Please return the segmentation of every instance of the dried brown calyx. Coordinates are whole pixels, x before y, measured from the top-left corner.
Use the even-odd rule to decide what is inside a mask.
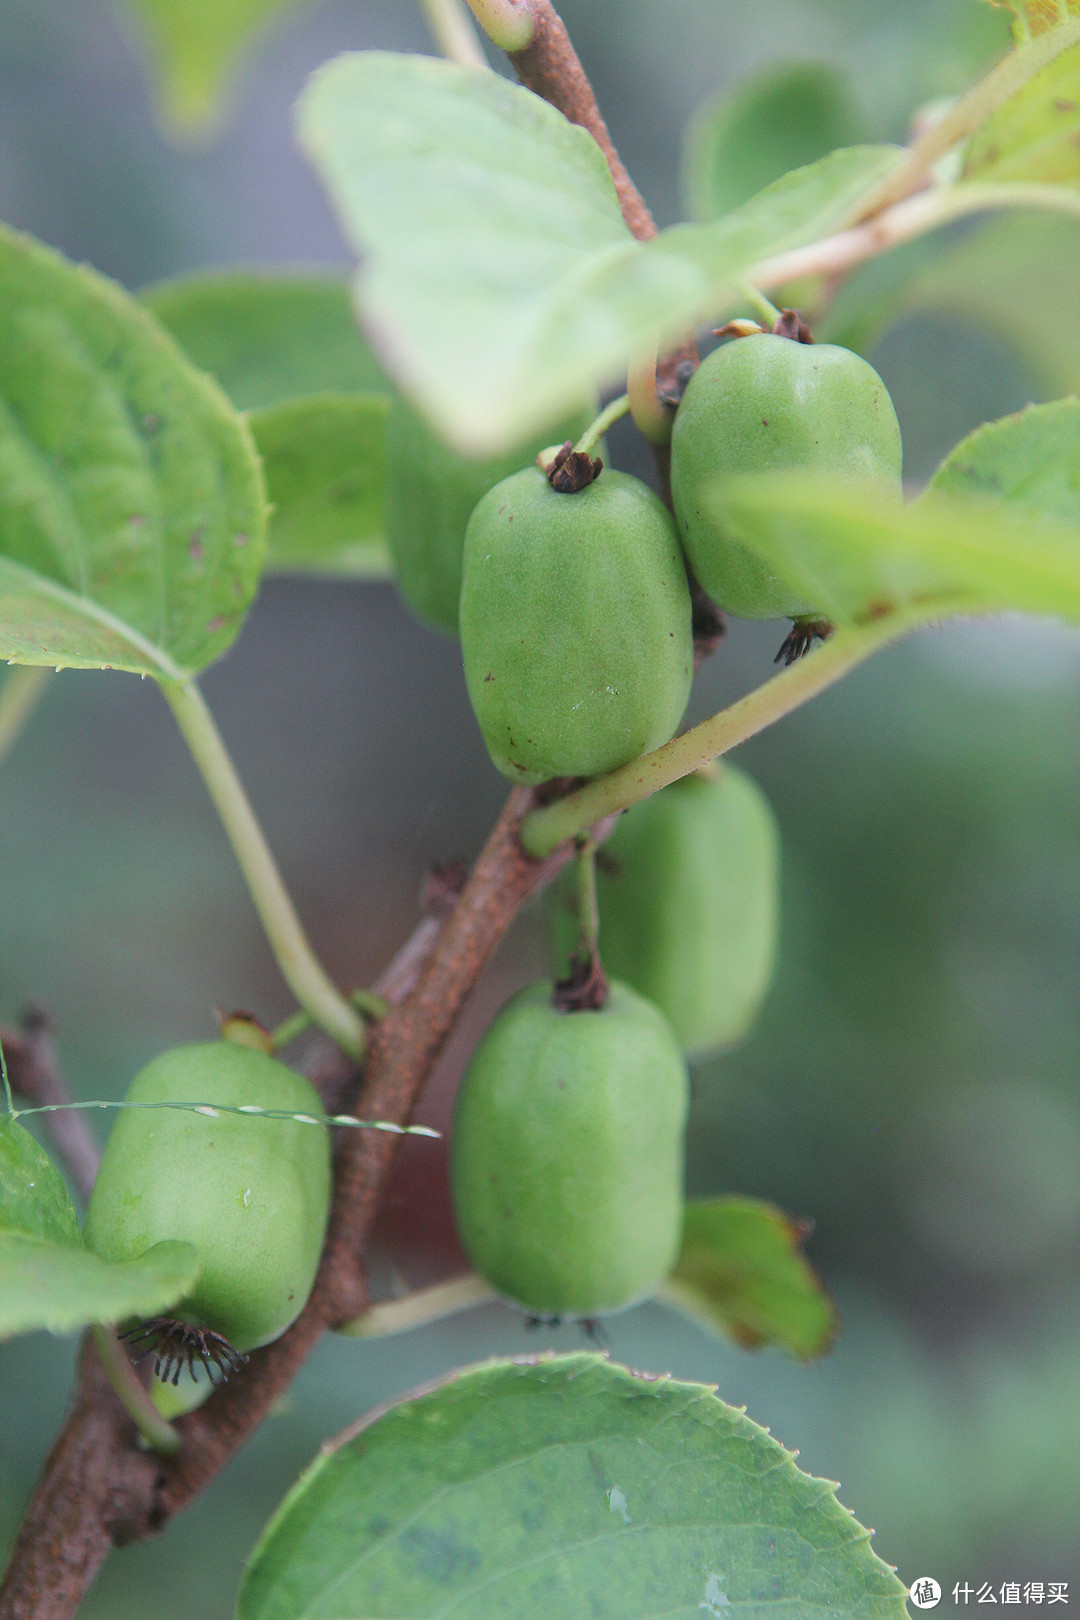
[[[557,451],[547,473],[548,481],[554,491],[563,494],[575,494],[586,488],[599,477],[603,469],[602,458],[594,458],[586,453],[574,451],[572,442],[568,440]]]

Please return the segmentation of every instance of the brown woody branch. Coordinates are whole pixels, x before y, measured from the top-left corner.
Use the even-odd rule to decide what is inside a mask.
[[[530,0],[529,9],[534,22],[533,37],[524,49],[509,54],[521,83],[560,110],[569,121],[586,129],[596,141],[607,160],[626,224],[637,239],[645,241],[657,234],[657,228],[648,207],[633,182],[612,141],[590,83],[563,24],[549,0]]]
[[[279,1341],[253,1354],[245,1370],[197,1411],[178,1421],[184,1444],[179,1458],[167,1462],[138,1450],[134,1428],[105,1379],[91,1342],[84,1341],[72,1410],[52,1450],[14,1546],[0,1595],[0,1620],[71,1620],[109,1550],[155,1533],[211,1482],[268,1414],[324,1331],[358,1314],[365,1300],[360,1254],[392,1165],[398,1140],[384,1133],[347,1133],[337,1159],[334,1203],[320,1272],[305,1312]],[[525,855],[517,838],[520,821],[535,802],[531,790],[514,790],[411,992],[373,1030],[358,1111],[363,1116],[406,1123],[421,1089],[482,970],[522,903],[554,876],[568,857],[568,848],[539,863]]]

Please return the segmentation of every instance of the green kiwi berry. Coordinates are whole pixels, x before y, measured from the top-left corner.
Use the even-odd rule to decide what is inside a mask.
[[[498,1292],[537,1316],[590,1318],[625,1307],[652,1293],[676,1260],[682,1223],[683,1139],[689,1090],[685,1065],[671,1028],[658,1009],[624,985],[613,983],[601,1010],[565,1011],[554,1005],[551,984],[541,983],[524,990],[506,1004],[476,1048],[461,1085],[454,1116],[451,1150],[452,1195],[460,1238],[475,1267]]]
[[[609,470],[576,494],[556,493],[538,468],[524,470],[498,484],[478,504],[467,529],[460,621],[465,672],[472,705],[493,761],[511,779],[532,784],[558,776],[591,776],[614,768],[669,740],[680,722],[689,693],[693,661],[690,596],[671,515],[653,493],[637,479]]]

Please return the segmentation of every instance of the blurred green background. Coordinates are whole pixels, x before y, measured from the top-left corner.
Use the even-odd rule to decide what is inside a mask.
[[[697,1069],[689,1167],[691,1190],[760,1193],[817,1222],[810,1253],[841,1302],[845,1328],[834,1354],[813,1368],[720,1345],[654,1306],[609,1321],[610,1351],[630,1364],[712,1382],[832,1479],[906,1580],[1065,1580],[1080,1581],[1080,637],[1050,624],[1005,620],[920,635],[740,751],[775,803],[785,839],[783,966],[756,1035],[739,1051]],[[210,1034],[213,1004],[247,1006],[269,1022],[291,1010],[204,792],[156,690],[127,676],[64,674],[0,772],[0,1013],[11,1018],[31,998],[50,1010],[70,1084],[80,1096],[120,1096],[135,1069],[165,1044]],[[415,625],[388,587],[276,581],[265,586],[237,647],[204,684],[317,946],[342,982],[366,982],[410,930],[425,863],[475,853],[504,793],[470,719],[456,645]],[[336,226],[291,140],[290,109],[308,71],[341,48],[429,49],[419,15],[403,0],[337,0],[284,12],[237,72],[221,127],[195,145],[167,140],[155,118],[139,29],[99,0],[4,0],[0,8],[0,216],[134,286],[193,267],[242,262],[344,262]],[[700,101],[770,62],[808,56],[846,63],[870,138],[900,139],[913,106],[959,88],[1005,44],[1004,16],[976,0],[567,0],[562,9],[622,150],[662,224],[679,217],[679,133]],[[579,1344],[577,1329],[531,1331],[508,1309],[489,1308],[396,1341],[324,1343],[273,1420],[207,1495],[160,1539],[113,1556],[84,1611],[90,1617],[228,1616],[240,1568],[260,1525],[319,1444],[372,1404],[450,1367],[494,1353]],[[869,353],[894,394],[915,481],[971,426],[1048,394],[1045,373],[989,324],[918,308],[876,330]],[[10,1535],[68,1396],[74,1343],[38,1335],[0,1347],[0,1548]],[[377,1267],[382,1286],[431,1279],[456,1265],[440,1148],[410,1142],[381,1228]],[[424,1102],[424,1118],[443,1123],[464,1054],[503,996],[544,967],[540,919],[523,917],[490,971]],[[780,629],[737,624],[697,682],[693,718],[767,677]],[[1077,233],[1025,301],[1075,330]],[[615,434],[615,461],[644,473],[628,433]]]

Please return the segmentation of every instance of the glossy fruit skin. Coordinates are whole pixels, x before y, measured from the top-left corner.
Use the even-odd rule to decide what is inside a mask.
[[[744,618],[798,617],[815,613],[817,605],[799,595],[734,538],[715,511],[717,488],[725,476],[799,470],[878,486],[883,500],[901,502],[901,431],[888,393],[879,375],[857,354],[835,345],[804,344],[768,333],[737,339],[712,352],[692,377],[677,411],[673,432],[671,473],[673,502],[687,557],[702,587],[723,609]]]
[[[693,1058],[728,1047],[747,1036],[770,983],[775,962],[779,916],[779,836],[772,808],[755,782],[733,766],[724,765],[715,779],[689,775],[632,808],[619,820],[596,865],[601,951],[607,969],[657,1005],[670,1022],[685,1053]],[[557,970],[563,973],[578,939],[574,875],[568,872],[549,893],[548,914]]]
[[[460,626],[469,697],[493,761],[512,780],[533,784],[558,776],[591,776],[617,767],[668,741],[680,722],[689,693],[693,658],[689,591],[674,526],[663,504],[638,479],[608,470],[577,494],[556,494],[538,469],[527,469],[501,482],[478,504],[467,529]]]
[[[467,523],[478,501],[498,482],[533,462],[543,449],[580,436],[596,413],[584,410],[501,456],[475,461],[464,458],[437,438],[413,409],[399,396],[390,408],[386,436],[386,536],[398,587],[411,612],[428,624],[457,635],[464,545]]]
[[[314,1281],[325,1232],[331,1189],[329,1138],[323,1126],[226,1114],[211,1118],[184,1110],[121,1110],[110,1134],[87,1212],[86,1239],[93,1251],[114,1262],[134,1258],[162,1239],[193,1242],[204,1262],[195,1291],[176,1308],[175,1316],[222,1334],[238,1350],[247,1351],[278,1338],[302,1310]],[[304,1078],[263,1053],[224,1041],[173,1048],[157,1057],[136,1076],[126,1096],[129,1102],[183,1101],[234,1106],[253,1105],[321,1116],[320,1096]]]
[[[675,1263],[682,1223],[683,1140],[688,1097],[686,1068],[672,1031],[658,1009],[616,981],[602,1011],[564,1012],[553,1007],[551,984],[535,984],[508,1001],[477,1047],[461,1085],[454,1116],[451,1149],[451,1188],[459,1235],[474,1266],[499,1293],[537,1316],[589,1318],[625,1307],[650,1294]]]

